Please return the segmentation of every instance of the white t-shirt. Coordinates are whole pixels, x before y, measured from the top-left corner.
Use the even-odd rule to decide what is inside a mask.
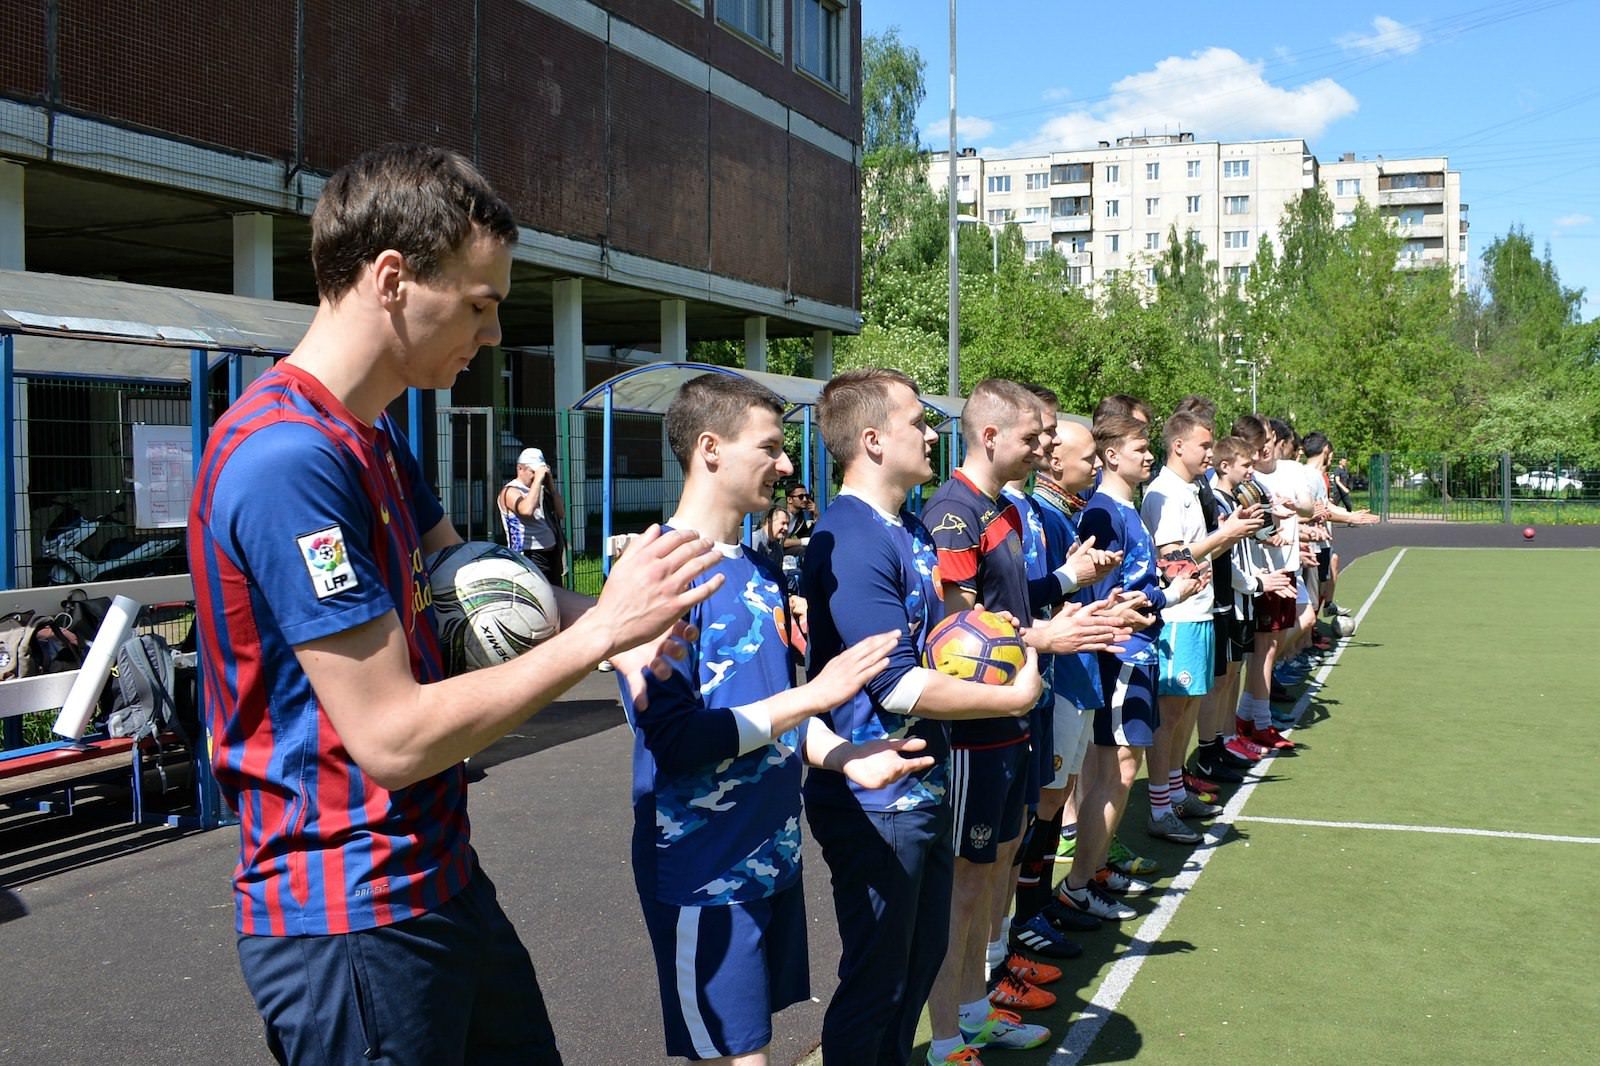
[[[1206,528],[1196,485],[1184,480],[1169,467],[1164,466],[1146,489],[1140,511],[1141,518],[1158,550],[1165,544],[1191,545],[1205,538]],[[1162,610],[1162,620],[1169,622],[1205,621],[1211,619],[1214,600],[1212,587],[1208,584],[1183,602]]]
[[[1287,459],[1278,459],[1273,471],[1267,472],[1257,469],[1253,475],[1275,498],[1287,503],[1292,509],[1304,504],[1310,495],[1306,468],[1298,462]],[[1266,545],[1267,565],[1274,570],[1299,570],[1298,543],[1300,520],[1297,514],[1292,517],[1279,520],[1279,529],[1285,544],[1280,547]]]

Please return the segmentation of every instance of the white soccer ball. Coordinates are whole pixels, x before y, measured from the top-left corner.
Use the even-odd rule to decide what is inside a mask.
[[[555,634],[559,628],[559,610],[549,582],[528,559],[502,546],[484,542],[467,542],[449,546],[432,555],[427,564],[436,623],[449,675],[508,662]]]
[[[1332,619],[1332,627],[1336,636],[1340,638],[1347,638],[1353,636],[1356,631],[1356,624],[1354,618],[1343,615],[1335,615]]]

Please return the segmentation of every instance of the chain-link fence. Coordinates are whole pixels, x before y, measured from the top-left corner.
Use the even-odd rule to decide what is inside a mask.
[[[1493,453],[1380,453],[1369,462],[1367,486],[1356,485],[1358,499],[1364,488],[1369,508],[1383,519],[1526,524],[1600,524],[1600,470],[1560,455],[1546,457]]]

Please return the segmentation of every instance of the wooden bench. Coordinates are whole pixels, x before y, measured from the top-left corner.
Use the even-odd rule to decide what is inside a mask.
[[[189,752],[201,815],[196,819],[167,816],[148,819],[143,809],[142,777],[145,761],[179,738],[174,734],[164,734],[159,745],[148,739],[136,746],[131,739],[92,735],[80,741],[57,738],[42,744],[0,751],[0,804],[23,804],[53,812],[62,801],[69,814],[73,805],[73,789],[96,779],[131,777],[134,822],[163,821],[175,825],[199,824],[209,828],[225,820],[210,774],[209,763],[204,750]],[[186,575],[0,591],[0,614],[26,610],[42,613],[60,612],[62,600],[75,588],[82,588],[90,598],[124,595],[142,605],[192,601],[193,592],[190,577]],[[78,670],[0,681],[0,716],[11,738],[19,737],[22,715],[60,709],[79,674]],[[194,667],[193,654],[179,655],[179,666]]]

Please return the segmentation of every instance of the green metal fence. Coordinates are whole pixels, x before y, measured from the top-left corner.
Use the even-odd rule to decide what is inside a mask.
[[[1600,468],[1586,467],[1565,456],[1544,457],[1496,453],[1396,453],[1379,453],[1369,462],[1367,491],[1370,509],[1385,520],[1405,520],[1528,524],[1600,524]]]

